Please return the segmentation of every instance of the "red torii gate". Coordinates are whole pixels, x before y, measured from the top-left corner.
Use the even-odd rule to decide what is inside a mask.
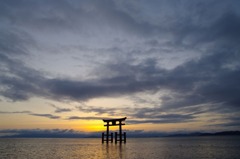
[[[125,118],[109,119],[104,119],[102,120],[108,124],[104,125],[105,126],[107,127],[106,131],[106,135],[105,134],[103,131],[102,136],[102,142],[103,144],[105,140],[106,142],[107,144],[109,141],[109,136],[111,137],[110,140],[112,143],[113,141],[113,133],[109,134],[109,126],[119,126],[119,134],[116,131],[115,134],[115,142],[116,144],[118,140],[121,144],[124,140],[124,143],[126,143],[126,132],[122,133],[122,125],[125,125],[125,123],[121,123],[126,120],[127,117],[123,117]],[[105,139],[105,135],[106,137],[106,139]],[[119,139],[118,137],[119,136]]]

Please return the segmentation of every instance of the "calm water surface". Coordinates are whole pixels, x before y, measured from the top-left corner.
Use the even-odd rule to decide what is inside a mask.
[[[180,138],[154,138],[132,139],[128,139],[126,144],[101,144],[101,139],[39,139],[0,139],[0,158],[3,159],[156,159],[226,159],[240,159],[240,137],[182,137]]]

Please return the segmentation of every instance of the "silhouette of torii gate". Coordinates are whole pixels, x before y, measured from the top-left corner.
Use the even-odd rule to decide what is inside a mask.
[[[121,144],[122,142],[126,143],[126,132],[122,133],[122,125],[125,125],[125,123],[121,123],[126,120],[127,117],[123,117],[125,118],[109,119],[104,119],[102,120],[108,124],[104,125],[105,126],[107,127],[106,131],[106,135],[105,134],[103,131],[102,136],[102,142],[103,144],[105,140],[106,142],[107,144],[110,141],[113,142],[113,133],[109,134],[109,126],[119,126],[119,133],[115,132],[115,142],[116,144],[118,140]],[[109,136],[111,137],[109,141],[109,137]],[[106,139],[105,139],[105,135],[106,137]],[[118,137],[119,135],[119,139]]]

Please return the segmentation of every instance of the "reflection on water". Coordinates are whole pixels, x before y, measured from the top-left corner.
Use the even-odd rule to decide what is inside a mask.
[[[126,144],[119,144],[112,143],[106,144],[101,144],[101,139],[0,139],[0,159],[40,159],[44,158],[51,159],[114,159],[147,159],[151,158],[168,159],[210,159],[214,158],[227,159],[237,159],[240,155],[240,137],[188,137],[184,138],[159,138],[129,139]]]
[[[109,159],[113,158],[117,158],[121,159],[126,158],[125,153],[126,155],[126,144],[114,144],[110,143],[112,144],[102,144],[102,151],[103,153],[102,158],[109,158]]]

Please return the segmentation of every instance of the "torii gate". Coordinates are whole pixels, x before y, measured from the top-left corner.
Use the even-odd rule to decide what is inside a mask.
[[[104,133],[103,131],[102,136],[102,142],[103,144],[105,140],[106,142],[107,144],[109,141],[109,136],[111,136],[111,142],[113,142],[113,133],[109,134],[109,126],[119,126],[119,134],[116,131],[115,134],[115,142],[116,144],[118,140],[121,144],[124,140],[124,143],[126,143],[126,133],[125,131],[122,135],[122,125],[125,125],[125,123],[121,123],[126,120],[127,117],[123,117],[125,118],[111,119],[104,119],[102,120],[108,124],[104,125],[105,126],[107,127],[106,131],[106,136]],[[105,135],[106,137],[106,139],[105,139]],[[118,137],[119,136],[119,139]]]

